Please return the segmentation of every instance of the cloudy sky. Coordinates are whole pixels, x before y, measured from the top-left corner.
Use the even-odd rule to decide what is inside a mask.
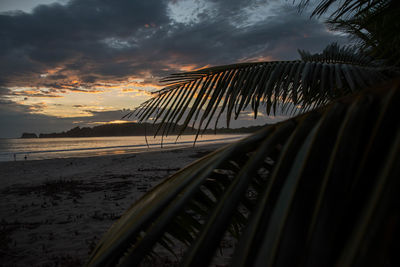
[[[310,19],[308,10],[299,15],[291,0],[219,0],[35,0],[0,0],[0,138],[19,137],[22,132],[45,133],[64,130],[77,126],[94,125],[118,120],[131,109],[150,97],[150,92],[161,88],[157,80],[170,73],[192,70],[208,66],[242,62],[298,59],[297,48],[317,52],[332,42],[346,43],[345,37],[329,31],[318,19]],[[251,121],[244,118],[232,126],[248,125]],[[269,120],[262,117],[256,125]]]

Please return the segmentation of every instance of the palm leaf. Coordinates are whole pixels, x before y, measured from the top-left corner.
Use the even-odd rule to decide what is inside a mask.
[[[162,120],[156,133],[169,134],[172,125],[176,125],[183,119],[182,132],[191,123],[198,126],[198,135],[201,130],[208,128],[212,118],[216,117],[215,128],[222,113],[226,111],[226,119],[228,128],[232,115],[236,119],[242,111],[250,106],[256,118],[260,106],[264,106],[267,114],[275,113],[279,106],[292,105],[299,105],[306,109],[310,109],[324,104],[334,99],[386,79],[385,69],[350,48],[341,48],[336,44],[331,44],[322,53],[313,55],[304,51],[299,51],[302,57],[302,61],[287,61],[244,63],[213,67],[185,73],[174,74],[161,80],[168,86],[155,93],[154,97],[145,102],[130,115],[135,114],[141,122],[152,118],[155,122]]]
[[[400,25],[398,21],[398,15],[400,11],[400,3],[397,1],[374,1],[375,5],[356,14],[349,18],[332,18],[327,20],[328,26],[333,30],[349,33],[359,44],[359,46],[364,53],[384,61],[386,65],[399,66],[400,61],[399,56],[400,40],[396,34],[392,34],[400,31]]]
[[[397,33],[400,31],[400,26],[398,18],[400,11],[400,5],[399,1],[393,0],[345,0],[341,1],[335,0],[322,0],[314,9],[311,16],[318,16],[328,13],[328,18],[326,21],[331,30],[349,33],[352,38],[359,43],[358,45],[364,53],[384,61],[386,65],[396,66],[399,67],[400,63],[400,40]],[[299,1],[299,9],[302,10],[309,4],[310,0]],[[328,10],[333,6],[337,9],[330,13]]]
[[[230,233],[238,238],[231,264],[237,266],[379,266],[385,262],[396,263],[394,242],[398,236],[398,227],[400,223],[399,204],[400,176],[400,121],[397,110],[400,99],[400,81],[395,81],[379,88],[364,90],[356,94],[340,99],[325,107],[314,110],[281,123],[265,127],[260,131],[236,143],[231,144],[212,153],[174,174],[135,203],[105,235],[91,256],[88,265],[93,266],[136,266],[158,245],[168,244],[168,249],[173,250],[173,245],[185,250],[184,258],[177,258],[185,266],[207,266],[212,260],[225,233]],[[254,192],[254,196],[249,196],[248,191]]]
[[[360,52],[356,47],[352,46],[344,46],[340,47],[337,43],[332,43],[325,48],[321,53],[312,54],[307,51],[302,50],[298,50],[302,61],[321,62],[356,65],[367,66],[367,65],[371,66],[376,66],[376,62],[374,62],[372,58]]]
[[[331,19],[337,20],[337,19],[350,17],[359,16],[371,10],[380,10],[389,5],[394,1],[390,0],[340,0],[342,1],[334,0],[322,0],[314,9],[311,16],[320,16],[326,13],[330,8],[336,4],[338,4],[335,11],[334,11],[329,15]],[[300,0],[299,7],[301,11],[303,9],[310,4],[310,0]]]

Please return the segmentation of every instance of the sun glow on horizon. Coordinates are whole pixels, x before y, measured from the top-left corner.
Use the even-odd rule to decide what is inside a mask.
[[[151,97],[151,92],[158,90],[161,86],[149,82],[144,79],[133,78],[121,82],[97,83],[90,87],[85,88],[81,87],[81,82],[78,80],[73,80],[68,84],[78,86],[77,89],[72,88],[66,89],[62,88],[40,87],[15,87],[9,88],[9,93],[6,99],[18,104],[30,114],[40,114],[60,118],[83,117],[91,117],[94,113],[121,110],[134,108]]]
[[[137,121],[119,120],[114,120],[110,121],[100,121],[88,123],[91,124],[97,125],[112,124],[119,124],[130,123],[135,122]]]

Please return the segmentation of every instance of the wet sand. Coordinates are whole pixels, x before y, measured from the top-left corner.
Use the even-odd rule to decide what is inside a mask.
[[[41,160],[9,162],[0,162],[0,266],[81,266],[105,231],[117,220],[126,209],[151,188],[179,169],[221,146],[223,144],[214,144],[187,148],[183,148],[131,154],[82,158],[72,158]]]

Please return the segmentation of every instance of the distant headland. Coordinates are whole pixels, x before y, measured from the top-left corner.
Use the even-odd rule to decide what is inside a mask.
[[[96,137],[119,136],[135,136],[154,135],[159,125],[160,124],[144,123],[122,123],[120,124],[107,124],[91,127],[80,127],[78,126],[67,131],[56,133],[40,133],[38,136],[34,133],[23,133],[20,138],[51,138],[74,137]],[[263,126],[252,126],[250,127],[245,127],[232,129],[228,128],[219,128],[216,132],[220,134],[226,134],[251,133],[256,131]],[[182,126],[178,126],[175,127],[171,126],[172,131],[168,134],[177,134],[181,132]],[[183,133],[184,134],[195,134],[197,130],[191,127],[187,127]],[[208,129],[204,132],[207,134],[215,133],[215,130]]]
[[[34,133],[23,133],[21,136],[21,138],[38,138],[38,136]]]

